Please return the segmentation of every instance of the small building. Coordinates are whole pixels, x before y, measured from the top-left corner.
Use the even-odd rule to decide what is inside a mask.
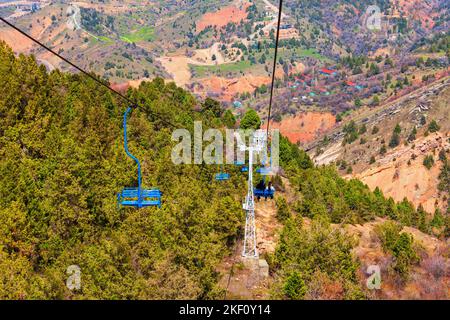
[[[337,75],[337,72],[333,70],[325,68],[324,68],[320,70],[320,73],[327,76],[333,76]]]
[[[365,88],[363,87],[365,86],[358,85],[357,83],[350,81],[346,81],[345,83],[346,85],[351,87],[354,88],[355,88],[360,91]]]
[[[32,4],[26,3],[20,3],[16,4],[16,9],[26,12],[25,11],[29,12],[27,11],[35,12],[39,10],[40,8],[40,7],[39,3],[30,3]]]
[[[290,24],[286,24],[281,26],[280,25],[280,29],[285,30],[292,28],[292,25]]]
[[[234,101],[233,104],[234,108],[242,108],[243,105],[242,104],[240,101]]]

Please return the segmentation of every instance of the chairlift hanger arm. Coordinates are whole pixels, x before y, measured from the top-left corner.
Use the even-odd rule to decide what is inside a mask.
[[[161,197],[162,195],[159,189],[142,189],[142,180],[141,165],[139,160],[130,152],[128,148],[127,126],[128,114],[132,111],[132,107],[128,107],[124,114],[123,119],[124,148],[126,153],[128,157],[135,161],[137,165],[138,187],[126,188],[120,193],[118,195],[118,201],[120,205],[125,206],[141,208],[153,206],[161,207]]]
[[[124,148],[126,153],[129,157],[135,161],[138,167],[138,186],[140,190],[142,186],[141,169],[141,165],[139,160],[129,151],[128,146],[127,128],[127,124],[128,116],[132,109],[132,107],[128,107],[125,113],[124,114],[123,122],[124,134]]]

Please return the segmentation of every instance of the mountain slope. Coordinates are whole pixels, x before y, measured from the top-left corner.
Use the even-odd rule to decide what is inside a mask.
[[[190,128],[197,115],[193,111],[196,102],[187,92],[172,85],[167,86],[160,80],[144,84],[133,94],[143,103],[144,109],[134,111],[130,120],[130,150],[142,160],[145,187],[159,186],[163,193],[163,205],[162,209],[118,210],[116,194],[122,187],[135,185],[136,166],[125,155],[122,144],[122,112],[125,106],[107,91],[85,77],[55,72],[49,74],[30,57],[21,56],[17,59],[4,43],[0,43],[0,226],[0,263],[1,275],[0,296],[5,299],[64,299],[77,298],[98,299],[137,298],[142,299],[213,298],[219,293],[215,285],[217,277],[214,267],[227,252],[227,246],[235,240],[241,229],[244,217],[239,200],[245,189],[244,178],[232,167],[233,180],[220,185],[214,182],[215,167],[195,166],[175,166],[170,159],[173,143],[171,139],[172,128],[150,116],[150,110],[159,112],[166,120]],[[83,286],[80,292],[71,292],[65,287],[66,270],[71,264],[81,267]]]
[[[141,108],[134,110],[129,122],[130,150],[142,160],[145,187],[159,186],[163,193],[163,207],[138,210],[117,208],[116,193],[125,186],[135,185],[136,166],[125,156],[122,145],[122,113],[126,106],[108,91],[84,76],[53,71],[49,73],[30,56],[15,56],[10,48],[0,42],[0,298],[7,299],[215,299],[223,297],[218,268],[223,260],[229,255],[242,232],[245,219],[241,204],[246,191],[245,177],[236,166],[225,167],[232,177],[229,182],[219,183],[214,180],[216,166],[198,165],[175,166],[170,159],[174,144],[167,121],[193,132],[193,121],[202,120],[204,127],[224,128],[225,116],[221,117],[220,105],[210,99],[200,104],[203,112],[196,112],[199,103],[186,91],[171,84],[166,85],[161,79],[142,83],[138,90],[128,90],[127,95],[140,102]],[[358,180],[341,179],[333,166],[315,167],[306,153],[282,136],[280,146],[280,162],[291,186],[287,188],[280,177],[274,177],[274,184],[280,191],[286,188],[295,194],[288,196],[289,206],[282,206],[283,200],[277,199],[277,216],[283,225],[280,241],[271,229],[260,235],[268,240],[266,248],[268,253],[276,246],[274,258],[268,258],[272,272],[280,275],[280,280],[295,283],[304,271],[309,278],[319,267],[323,272],[331,269],[334,281],[345,287],[345,297],[351,299],[366,297],[357,279],[358,261],[351,254],[355,244],[345,235],[332,232],[333,224],[353,224],[371,221],[378,217],[393,219],[428,232],[432,226],[439,226],[448,235],[448,220],[431,221],[408,201],[398,203],[384,197],[381,191],[373,192]],[[82,288],[72,292],[66,287],[67,267],[77,264],[81,270]],[[257,223],[262,228],[270,227],[274,209],[272,204],[260,212],[263,219]],[[302,217],[312,220],[312,233],[302,229]],[[286,297],[300,298],[295,286]],[[402,274],[414,261],[408,261],[402,263]],[[406,241],[410,251],[411,241],[401,236],[399,246]],[[294,274],[289,274],[293,263],[297,263]]]

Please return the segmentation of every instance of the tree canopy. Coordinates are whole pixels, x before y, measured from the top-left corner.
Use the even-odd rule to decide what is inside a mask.
[[[117,208],[116,193],[124,187],[136,185],[136,166],[126,155],[123,149],[122,114],[127,107],[124,102],[86,76],[55,71],[48,73],[32,56],[16,55],[0,41],[0,299],[211,299],[223,297],[217,268],[242,233],[245,222],[241,201],[246,192],[246,179],[238,166],[226,167],[232,178],[219,184],[214,181],[217,166],[197,165],[175,165],[171,160],[171,152],[177,142],[171,141],[172,123],[193,133],[195,120],[202,121],[205,130],[210,127],[234,127],[233,114],[223,111],[220,103],[208,98],[202,104],[202,112],[194,111],[198,103],[190,93],[160,79],[142,83],[138,89],[129,89],[126,96],[139,102],[140,107],[134,110],[129,120],[129,149],[142,161],[144,187],[158,187],[163,193],[163,207],[138,210]],[[293,204],[277,198],[278,219],[284,225],[275,254],[268,258],[272,269],[279,277],[274,288],[274,296],[290,299],[310,298],[319,279],[341,285],[343,298],[361,298],[361,292],[356,283],[357,261],[352,261],[350,253],[355,242],[339,232],[333,232],[330,223],[359,223],[379,217],[386,217],[428,232],[430,227],[444,224],[448,234],[448,219],[426,220],[423,208],[416,209],[408,200],[397,203],[377,189],[373,193],[361,181],[341,179],[334,166],[315,167],[308,154],[284,137],[280,137],[280,166],[297,194]],[[414,258],[410,251],[411,239],[402,236],[390,250],[406,262],[398,268],[404,270]],[[66,287],[67,267],[77,265],[81,270],[82,288],[72,292]],[[262,123],[255,110],[249,110],[239,124],[244,129],[258,129]],[[311,231],[303,229],[302,217],[312,218]],[[444,189],[447,175],[442,172],[441,179]]]
[[[213,298],[220,295],[216,266],[228,252],[241,231],[244,217],[240,202],[245,190],[245,180],[236,167],[233,179],[218,186],[211,186],[216,168],[212,166],[175,166],[170,159],[172,150],[171,127],[153,114],[158,113],[162,119],[192,130],[194,120],[203,120],[204,126],[212,125],[214,119],[209,121],[193,111],[196,103],[192,95],[172,84],[165,85],[162,78],[142,84],[138,90],[129,90],[127,95],[140,102],[141,108],[133,111],[129,121],[129,148],[142,162],[144,187],[158,186],[163,192],[163,208],[131,209],[117,209],[116,193],[124,187],[136,185],[136,166],[123,152],[122,114],[127,106],[108,91],[87,77],[54,71],[49,73],[30,56],[16,56],[4,43],[0,44],[0,299],[181,299]],[[82,289],[73,293],[66,288],[66,268],[72,264],[81,268]],[[217,104],[207,100],[203,106],[219,115]]]
[[[259,116],[255,110],[251,109],[249,109],[245,114],[242,119],[240,123],[240,128],[245,130],[246,129],[251,129],[256,130],[260,128],[261,124],[261,120]]]

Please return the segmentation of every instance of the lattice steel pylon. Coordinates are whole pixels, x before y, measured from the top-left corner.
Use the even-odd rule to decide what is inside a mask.
[[[244,246],[242,254],[244,258],[259,258],[257,247],[255,216],[254,189],[253,191],[253,161],[255,153],[260,153],[263,149],[267,140],[266,133],[262,130],[258,130],[254,132],[248,147],[243,143],[240,144],[241,151],[249,151],[248,190],[243,207],[246,212],[246,220],[245,229]]]

